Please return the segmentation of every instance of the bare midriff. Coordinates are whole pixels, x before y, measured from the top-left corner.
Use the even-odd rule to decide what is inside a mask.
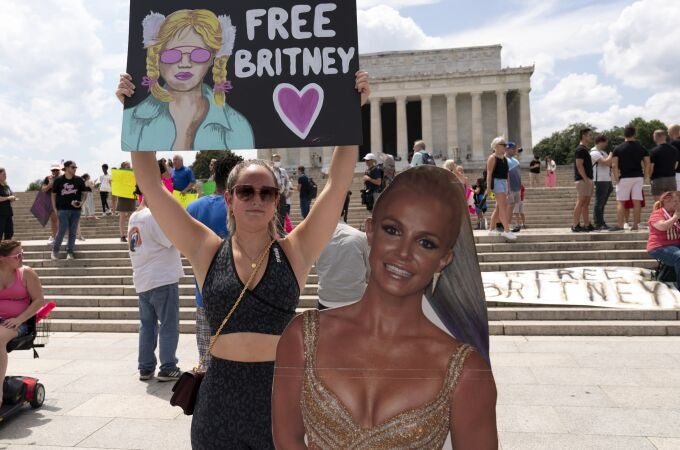
[[[274,361],[276,356],[276,350],[280,336],[258,333],[241,332],[219,335],[212,349],[211,354],[218,358],[234,361],[247,362],[255,362]]]

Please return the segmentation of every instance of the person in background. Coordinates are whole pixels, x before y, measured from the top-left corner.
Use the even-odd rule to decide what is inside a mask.
[[[649,255],[666,265],[674,268],[676,273],[676,287],[680,288],[680,193],[676,192],[664,192],[655,203],[648,222],[649,232],[646,250]]]
[[[58,177],[53,181],[51,199],[53,209],[57,211],[58,221],[58,231],[53,243],[52,248],[51,259],[55,260],[59,259],[59,252],[64,236],[68,231],[67,254],[67,260],[75,259],[74,250],[81,213],[82,200],[85,184],[82,178],[76,175],[77,166],[75,162],[70,160],[65,162],[63,170],[64,174]]]
[[[534,155],[532,160],[529,166],[530,183],[530,187],[538,187],[539,183],[538,179],[540,174],[541,166],[541,162],[538,156]]]
[[[518,228],[526,229],[526,219],[523,207],[523,203],[525,195],[525,187],[522,183],[520,189],[519,202],[514,205],[513,212],[513,223],[517,224]]]
[[[593,209],[593,217],[595,229],[601,231],[608,230],[609,228],[604,219],[604,211],[608,200],[613,190],[611,179],[611,168],[613,153],[607,154],[606,150],[608,141],[606,135],[598,135],[595,140],[595,145],[590,152],[592,162],[594,166],[594,181],[595,199]]]
[[[381,169],[378,165],[378,160],[376,155],[372,153],[367,153],[363,159],[365,162],[367,168],[364,174],[363,179],[367,199],[366,206],[369,211],[371,211],[374,204],[380,194],[383,183],[383,173]]]
[[[517,206],[521,201],[522,182],[521,175],[521,169],[519,160],[519,156],[523,149],[518,147],[513,141],[506,142],[506,159],[508,163],[508,183],[507,206],[508,210],[507,215],[511,227],[511,231],[515,233],[521,231],[521,224],[513,222],[514,213]]]
[[[612,163],[612,179],[616,186],[617,212],[617,226],[611,227],[608,231],[623,231],[625,202],[632,198],[633,206],[633,225],[630,231],[637,231],[641,218],[641,202],[643,198],[643,190],[644,178],[650,174],[650,157],[648,152],[636,139],[636,129],[632,125],[624,128],[625,141],[614,149]]]
[[[214,181],[215,175],[215,165],[217,161],[217,159],[216,158],[212,158],[209,163],[209,174],[208,181]]]
[[[487,201],[486,170],[484,170],[481,177],[477,179],[476,184],[472,186],[475,211],[477,218],[477,224],[476,229],[481,230],[486,229],[486,221],[484,216],[488,208]]]
[[[552,188],[556,187],[557,182],[556,171],[557,166],[554,160],[549,156],[545,160],[546,165],[546,169],[545,188]]]
[[[154,376],[157,363],[155,348],[159,347],[160,368],[156,378],[160,381],[176,381],[181,374],[176,353],[179,337],[179,281],[184,275],[180,254],[165,235],[142,199],[138,208],[130,217],[127,231],[129,252],[133,273],[133,282],[135,290],[139,297],[139,315],[140,321],[139,334],[138,361],[139,379],[143,381],[149,380]],[[135,195],[142,194],[137,187]]]
[[[108,202],[109,195],[111,194],[111,176],[108,172],[109,168],[108,164],[102,164],[101,168],[103,173],[99,178],[99,187],[100,197],[102,208],[102,215],[112,215],[112,210]]]
[[[396,165],[394,157],[390,154],[384,154],[383,157],[382,167],[383,173],[383,184],[385,188],[389,185],[396,175]]]
[[[432,165],[436,165],[435,161],[431,154],[427,151],[425,141],[419,140],[414,142],[413,151],[413,156],[411,160],[411,167],[415,167],[424,164]]]
[[[131,214],[135,211],[137,207],[135,198],[130,198],[118,197],[116,210],[119,215],[119,222],[120,242],[127,242],[127,223]],[[121,169],[126,170],[131,170],[131,165],[129,161],[125,161],[121,163]]]
[[[187,206],[187,211],[189,215],[206,226],[222,239],[228,238],[229,234],[227,226],[227,205],[224,197],[228,175],[235,165],[230,158],[223,157],[215,161],[213,179],[217,187],[213,194],[201,197]],[[202,369],[207,371],[210,361],[210,355],[206,355],[209,346],[210,336],[210,328],[206,318],[202,294],[194,277],[196,289],[195,293],[196,299],[196,337],[199,354],[199,360],[204,360]]]
[[[369,250],[366,234],[345,223],[343,216],[345,212],[343,208],[336,227],[330,240],[316,261],[316,267],[318,279],[319,310],[351,304],[359,300],[363,294],[368,280],[368,258]],[[347,193],[346,203],[351,193]]]
[[[6,169],[0,166],[0,241],[5,240],[11,240],[14,234],[13,215],[12,203],[16,201],[17,199],[7,183],[7,176]]]
[[[174,170],[172,174],[173,185],[175,190],[185,194],[194,188],[196,180],[192,170],[183,164],[183,158],[180,154],[175,154],[172,159]]]
[[[41,187],[41,191],[51,196],[52,190],[53,181],[60,175],[61,171],[60,166],[55,164],[50,167],[51,174],[44,179]],[[48,245],[54,244],[53,243],[58,230],[58,223],[57,212],[54,210],[52,210],[49,218],[51,231],[51,235],[48,239]]]
[[[89,174],[85,173],[82,177],[85,184],[84,196],[82,208],[82,217],[89,219],[98,219],[95,214],[94,195],[94,190],[95,186]]]
[[[305,173],[305,169],[303,165],[298,167],[298,172],[297,189],[299,193],[299,197],[301,213],[303,220],[309,214],[311,201],[312,200],[311,195],[312,188],[309,179]]]
[[[159,160],[160,177],[163,184],[168,191],[172,193],[174,188],[172,177],[165,158]]]
[[[487,160],[486,167],[487,177],[486,184],[494,194],[496,199],[496,205],[489,224],[489,236],[502,236],[507,239],[516,241],[517,237],[510,229],[509,222],[510,221],[509,210],[507,205],[509,168],[506,156],[506,140],[502,137],[496,137],[491,143],[491,149],[494,153],[491,154]],[[503,232],[496,229],[497,223],[502,224]]]
[[[672,145],[668,143],[668,136],[665,130],[658,129],[654,131],[653,138],[656,145],[650,152],[650,170],[651,190],[654,197],[655,201],[665,192],[677,190],[676,177],[676,170],[680,156],[678,150]]]
[[[45,303],[40,279],[34,270],[23,264],[23,250],[20,242],[13,240],[0,241],[0,380],[4,380],[8,364],[7,343],[14,338],[28,334],[29,330],[25,322],[36,314]],[[2,404],[2,395],[0,395],[0,407]]]
[[[278,221],[278,228],[280,236],[284,236],[287,234],[285,228],[285,220],[289,210],[287,202],[292,193],[293,187],[287,172],[284,168],[281,167],[281,158],[279,154],[273,154],[271,158],[271,165],[280,187],[280,196],[277,207]]]
[[[589,210],[590,201],[594,192],[593,175],[593,166],[589,149],[592,138],[592,129],[585,128],[580,131],[580,142],[575,151],[574,174],[577,198],[574,210],[571,231],[574,232],[590,232],[595,230],[595,227],[590,223]],[[580,225],[582,220],[583,226]]]
[[[680,124],[673,124],[668,127],[668,132],[670,144],[674,146],[680,155]],[[676,186],[680,186],[680,162],[677,167],[675,172],[676,180]]]

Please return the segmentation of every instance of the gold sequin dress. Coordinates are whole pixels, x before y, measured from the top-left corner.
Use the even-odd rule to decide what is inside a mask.
[[[438,395],[424,406],[404,411],[374,427],[366,428],[360,426],[355,422],[350,413],[335,395],[322,382],[317,376],[315,366],[315,358],[318,335],[318,310],[308,310],[303,315],[305,368],[301,399],[301,408],[309,449],[353,449],[441,449],[449,432],[450,410],[450,394],[454,388],[461,373],[464,362],[473,348],[466,344],[460,346],[450,359],[444,383]]]

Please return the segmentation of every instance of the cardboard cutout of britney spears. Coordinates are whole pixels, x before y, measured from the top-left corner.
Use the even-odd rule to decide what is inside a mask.
[[[236,30],[229,16],[223,15],[217,16],[211,11],[203,9],[176,11],[167,16],[152,12],[143,19],[143,43],[146,50],[146,74],[140,83],[149,89],[150,95],[139,104],[124,111],[122,149],[130,151],[180,150],[204,150],[254,148],[254,138],[251,126],[247,119],[226,102],[226,96],[232,87],[227,77],[227,62],[233,51]],[[213,86],[204,83],[204,79],[211,67]]]

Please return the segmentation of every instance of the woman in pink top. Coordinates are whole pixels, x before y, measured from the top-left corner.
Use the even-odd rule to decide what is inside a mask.
[[[0,241],[0,380],[4,380],[7,367],[8,359],[6,348],[9,341],[15,337],[24,335],[29,331],[25,322],[35,314],[45,304],[40,281],[36,273],[30,268],[23,265],[23,252],[20,242],[12,240]],[[2,400],[0,395],[0,405]]]
[[[676,285],[680,282],[680,221],[680,192],[665,192],[654,205],[654,209],[649,219],[649,235],[647,245],[647,252],[651,256],[667,265],[675,268],[677,280]]]

